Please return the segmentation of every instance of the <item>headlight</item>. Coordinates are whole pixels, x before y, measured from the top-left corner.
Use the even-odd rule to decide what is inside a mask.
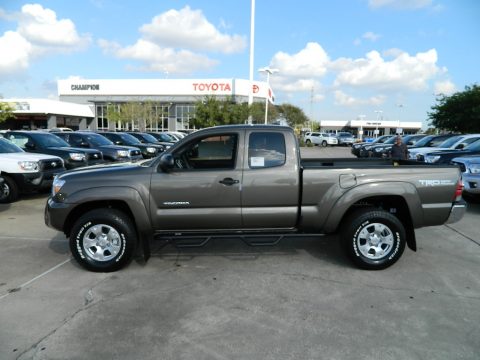
[[[364,150],[368,150],[367,151],[371,149],[373,147],[371,146],[366,146],[365,145]]]
[[[85,154],[81,153],[69,153],[69,156],[71,160],[78,161],[84,161],[85,159]]]
[[[118,156],[121,157],[128,157],[129,155],[129,151],[127,150],[118,150],[117,153]]]
[[[57,177],[55,177],[53,182],[52,185],[52,196],[54,196],[60,191],[62,187],[65,183],[65,180],[62,180]]]
[[[374,151],[377,152],[381,152],[385,149],[383,148],[375,148]]]
[[[22,170],[29,171],[38,171],[39,167],[38,162],[32,161],[19,161],[18,164]]]
[[[470,173],[475,174],[480,174],[480,164],[471,164],[469,167]]]
[[[437,162],[440,158],[440,156],[438,155],[426,155],[425,158],[425,162],[429,163],[433,163]]]
[[[154,153],[156,152],[156,148],[152,147],[147,147],[146,150],[148,153]]]

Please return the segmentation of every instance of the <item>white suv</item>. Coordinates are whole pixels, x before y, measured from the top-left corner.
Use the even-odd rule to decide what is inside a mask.
[[[334,145],[338,145],[338,140],[333,134],[331,135],[327,133],[317,132],[307,132],[304,136],[304,140],[307,145],[313,144],[314,145],[320,145],[324,147],[328,145],[332,146]]]

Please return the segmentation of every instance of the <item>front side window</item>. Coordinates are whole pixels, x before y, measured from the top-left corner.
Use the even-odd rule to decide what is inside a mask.
[[[259,132],[250,134],[249,140],[248,157],[248,163],[250,168],[264,168],[282,166],[286,160],[286,152],[285,139],[282,133]]]
[[[223,135],[218,135],[201,138],[189,143],[186,147],[182,147],[179,151],[174,154],[175,164],[175,168],[180,169],[186,169],[190,170],[197,169],[234,169],[235,167],[236,152],[238,140],[238,136],[235,134],[227,134]]]

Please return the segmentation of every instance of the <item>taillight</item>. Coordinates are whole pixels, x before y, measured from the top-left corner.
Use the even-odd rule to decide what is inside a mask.
[[[454,201],[460,201],[462,196],[462,194],[464,187],[463,181],[460,178],[456,186],[454,197]]]

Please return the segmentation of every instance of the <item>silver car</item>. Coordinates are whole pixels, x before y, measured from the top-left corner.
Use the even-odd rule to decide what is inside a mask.
[[[458,164],[462,172],[462,179],[464,186],[463,196],[466,200],[471,201],[480,201],[480,156],[466,156],[464,157],[458,157],[451,160],[452,164]]]

